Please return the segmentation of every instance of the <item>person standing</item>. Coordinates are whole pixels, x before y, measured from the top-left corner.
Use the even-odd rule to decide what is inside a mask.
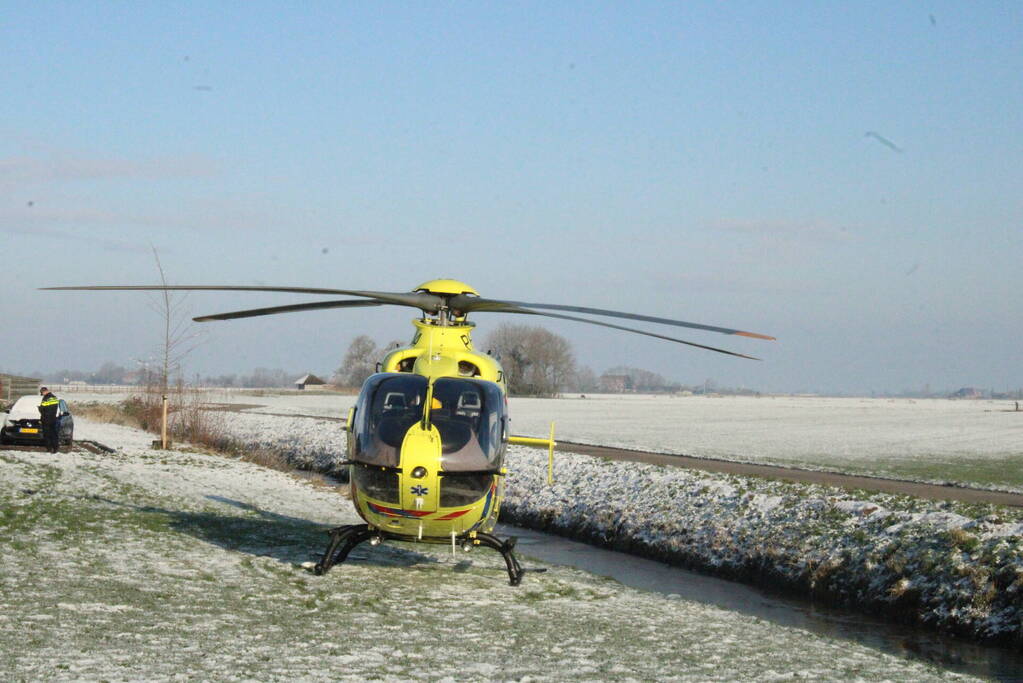
[[[58,417],[59,399],[45,387],[40,387],[40,393],[42,398],[38,409],[40,413],[41,426],[45,445],[50,453],[57,453],[59,449],[59,424]]]

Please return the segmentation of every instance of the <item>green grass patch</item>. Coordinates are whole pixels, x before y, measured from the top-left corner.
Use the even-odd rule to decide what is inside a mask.
[[[946,481],[1003,488],[1023,488],[1023,453],[993,457],[980,458],[963,455],[952,458],[945,456],[925,460],[921,459],[903,460],[884,460],[876,462],[872,470],[891,476],[899,478],[930,481]]]

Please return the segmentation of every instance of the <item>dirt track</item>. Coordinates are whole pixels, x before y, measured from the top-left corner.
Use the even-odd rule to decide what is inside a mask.
[[[61,453],[69,453],[75,451],[87,451],[96,454],[108,453],[114,450],[96,441],[80,440],[75,440],[72,446],[62,445],[59,451]],[[27,445],[5,444],[0,446],[0,450],[8,450],[38,452],[46,452],[46,447],[39,445]]]
[[[1005,492],[954,486],[939,485],[900,480],[842,474],[769,465],[761,465],[714,459],[597,446],[559,441],[557,450],[613,459],[690,468],[706,471],[747,476],[756,476],[847,488],[908,495],[937,500],[953,500],[1023,507],[1023,495]]]

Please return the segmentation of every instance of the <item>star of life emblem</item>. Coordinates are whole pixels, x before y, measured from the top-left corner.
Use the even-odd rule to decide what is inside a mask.
[[[428,488],[420,485],[415,486],[411,487],[411,494],[418,496],[425,496],[428,492]]]

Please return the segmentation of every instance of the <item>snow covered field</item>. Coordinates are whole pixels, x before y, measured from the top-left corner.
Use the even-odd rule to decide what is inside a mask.
[[[481,551],[453,558],[445,548],[389,546],[356,550],[353,561],[319,578],[299,568],[322,550],[327,526],[355,520],[349,503],[334,490],[240,462],[195,453],[150,451],[151,434],[81,419],[77,436],[116,447],[115,455],[59,454],[0,450],[0,673],[4,680],[101,680],[194,678],[216,680],[406,680],[555,679],[790,680],[794,679],[931,680],[954,678],[953,674],[866,648],[687,601],[634,590],[573,570],[553,566],[547,574],[530,574],[521,588],[508,586],[500,556]],[[525,472],[531,454],[517,451],[512,456]],[[280,418],[288,433],[294,418]]]
[[[520,523],[756,582],[784,586],[847,603],[863,605],[983,638],[1019,639],[1023,619],[1023,517],[1018,510],[942,502],[679,470],[559,454],[555,488],[544,486],[545,454],[530,449],[512,448],[505,513]],[[1023,414],[1003,411],[998,404],[979,402],[782,398],[679,398],[630,396],[545,400],[513,399],[514,432],[544,434],[546,417],[559,418],[559,439],[767,462],[944,481],[951,480],[1021,491],[1017,437]],[[243,412],[222,412],[227,430],[238,443],[275,450],[304,468],[330,472],[344,453],[345,436],[335,418],[346,413],[354,396],[285,394],[257,396],[227,393],[209,400],[233,404]]]
[[[1023,491],[1023,412],[1011,412],[1012,402],[976,401],[794,397],[717,397],[613,396],[603,395],[577,399],[512,399],[513,431],[533,435],[546,435],[551,420],[555,420],[557,437],[562,440],[750,462],[785,465],[929,481],[958,481]]]
[[[547,454],[518,448],[510,459],[513,463],[502,514],[506,521],[770,587],[791,589],[799,593],[973,637],[1020,643],[1023,637],[1023,510],[934,501],[749,477],[710,474],[696,471],[565,454],[557,459],[554,486],[547,486]]]
[[[514,398],[510,400],[513,434],[547,436],[551,420],[556,423],[556,438],[560,440],[750,462],[772,464],[935,482],[953,482],[1023,492],[1023,412],[1012,412],[1013,404],[1007,401],[978,401],[797,397],[680,397],[633,395],[589,395],[585,398],[542,399]],[[354,403],[355,395],[285,393],[281,394],[210,390],[209,401],[253,405],[244,412],[343,417]],[[118,400],[125,395],[71,393],[66,397],[73,401]],[[237,419],[237,429],[250,434],[265,433],[258,418]],[[341,434],[328,437],[333,448]],[[310,432],[316,422],[305,422]]]

